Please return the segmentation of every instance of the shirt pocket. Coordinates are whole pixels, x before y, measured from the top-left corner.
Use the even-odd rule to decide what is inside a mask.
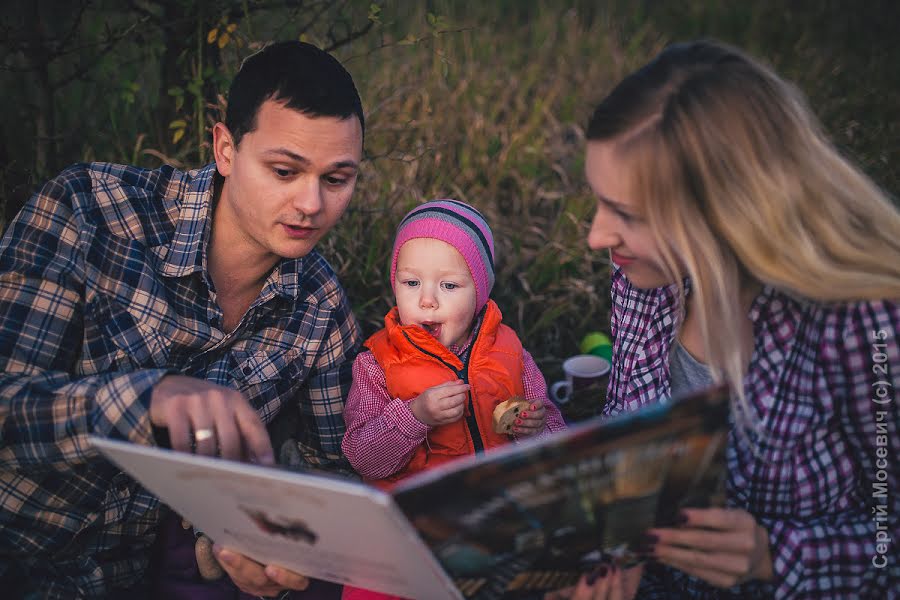
[[[296,348],[285,352],[272,353],[256,350],[232,350],[232,355],[234,366],[231,370],[231,376],[237,384],[238,388],[244,391],[260,386],[271,384],[284,380],[303,381],[307,372],[304,362],[304,354],[300,349]]]
[[[85,372],[101,372],[113,370],[130,370],[148,368],[167,368],[171,344],[164,331],[151,327],[143,321],[137,308],[125,305],[117,300],[102,295],[96,297],[86,308],[91,321],[86,324],[84,361],[83,365]]]

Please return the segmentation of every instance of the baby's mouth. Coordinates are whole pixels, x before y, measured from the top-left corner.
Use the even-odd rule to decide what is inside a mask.
[[[439,323],[426,322],[421,324],[422,328],[428,333],[434,337],[438,339],[441,329],[441,324]]]

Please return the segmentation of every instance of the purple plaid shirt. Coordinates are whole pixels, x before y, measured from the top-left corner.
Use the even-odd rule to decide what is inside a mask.
[[[768,530],[775,577],[774,584],[750,583],[723,591],[681,572],[654,564],[646,572],[638,598],[900,598],[900,566],[896,547],[900,538],[900,482],[896,462],[900,454],[896,392],[900,385],[900,350],[896,339],[900,324],[900,307],[896,301],[877,301],[824,305],[794,298],[767,286],[754,301],[749,314],[754,327],[754,350],[744,382],[746,397],[766,435],[738,436],[733,429],[727,450],[727,504],[747,510]],[[634,410],[670,395],[669,355],[678,324],[677,287],[637,290],[617,268],[612,277],[613,364],[605,413]]]

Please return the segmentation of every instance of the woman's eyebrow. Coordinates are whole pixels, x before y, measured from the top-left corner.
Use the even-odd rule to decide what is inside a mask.
[[[611,199],[601,194],[597,194],[598,199],[605,204],[610,207],[618,211],[623,212],[627,214],[635,214],[631,207],[625,204]]]

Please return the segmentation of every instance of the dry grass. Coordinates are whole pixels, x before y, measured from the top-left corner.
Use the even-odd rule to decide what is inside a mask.
[[[863,11],[845,0],[728,2],[689,0],[679,3],[579,0],[496,0],[490,3],[432,0],[425,4],[438,18],[404,0],[384,0],[380,26],[337,52],[359,85],[368,116],[365,165],[352,208],[321,246],[340,274],[367,334],[377,329],[392,302],[387,263],[396,224],[409,208],[429,198],[455,197],[482,209],[494,229],[497,249],[497,279],[493,296],[550,381],[559,377],[562,358],[578,352],[578,342],[587,331],[608,329],[608,266],[605,256],[588,251],[585,240],[593,203],[583,177],[583,127],[593,106],[623,75],[643,63],[669,41],[712,36],[741,46],[768,62],[803,89],[838,145],[891,192],[900,188],[896,141],[900,132],[900,54],[894,33],[900,5],[890,0],[872,0]],[[68,139],[85,140],[81,160],[98,159],[158,166],[158,158],[141,150],[148,130],[137,114],[129,121],[116,93],[97,94],[101,107],[85,116],[77,87],[72,89],[63,122],[76,122]],[[51,174],[31,174],[27,182],[16,176],[30,152],[8,142],[0,151],[7,159],[0,169],[0,223],[24,202],[26,190]],[[97,138],[88,118],[95,114],[123,115],[121,127]],[[187,166],[198,166],[193,136],[175,156]],[[349,5],[364,22],[371,3],[364,0]],[[117,77],[99,82],[118,86],[130,70],[110,69]],[[264,22],[244,28],[266,39]],[[273,18],[283,40],[288,18]],[[208,123],[220,116],[214,106],[204,115]],[[216,80],[227,81],[231,73],[215,72]],[[414,43],[398,43],[412,34]]]
[[[586,32],[573,12],[558,19],[545,18],[526,26],[501,31],[472,28],[406,46],[392,47],[346,60],[368,102],[367,163],[351,210],[324,244],[324,250],[338,270],[368,334],[381,326],[382,318],[392,301],[387,271],[394,229],[405,211],[425,200],[452,196],[472,204],[484,213],[494,230],[497,259],[497,279],[493,294],[508,324],[515,328],[542,368],[556,368],[563,357],[577,352],[577,342],[586,331],[608,329],[607,258],[589,251],[584,240],[594,204],[583,178],[583,130],[591,105],[618,76],[622,61],[615,42],[599,25]],[[497,52],[514,44],[536,50],[531,53],[515,53],[513,61],[492,60]]]
[[[886,63],[872,63],[852,32],[879,20],[874,16],[842,17],[839,5],[784,8],[779,2],[732,5],[694,0],[682,12],[663,6],[615,2],[573,2],[567,7],[541,2],[501,2],[479,7],[452,2],[432,3],[434,11],[446,16],[448,33],[427,37],[409,45],[392,45],[391,26],[384,26],[381,38],[354,45],[340,56],[359,83],[369,117],[366,148],[368,160],[351,210],[323,248],[338,270],[368,334],[378,328],[392,300],[386,273],[394,228],[407,209],[429,198],[454,197],[473,204],[485,214],[494,229],[497,249],[497,281],[492,295],[550,381],[559,377],[561,360],[578,351],[578,341],[590,330],[608,330],[608,265],[606,257],[586,248],[586,234],[594,204],[583,177],[583,127],[594,104],[621,78],[672,40],[711,36],[742,46],[771,63],[805,90],[837,142],[890,189],[899,175],[890,160],[897,108],[872,96],[879,84],[897,79]],[[422,12],[403,15],[398,37],[428,20]],[[847,88],[853,76],[863,77],[871,87]],[[884,99],[897,98],[897,88],[887,83],[881,93]],[[886,44],[887,37],[876,37],[874,43]]]

